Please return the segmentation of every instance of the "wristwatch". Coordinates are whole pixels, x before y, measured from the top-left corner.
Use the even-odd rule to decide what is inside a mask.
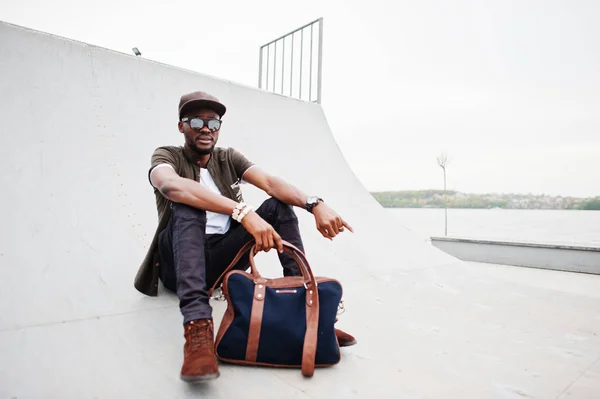
[[[310,196],[312,197],[308,197],[306,202],[305,207],[307,210],[308,211],[312,213],[312,209],[320,203],[318,202],[324,202],[323,199],[320,198],[315,196]]]

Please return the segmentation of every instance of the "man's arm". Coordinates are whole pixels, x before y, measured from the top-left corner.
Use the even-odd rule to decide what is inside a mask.
[[[164,197],[174,202],[181,203],[200,209],[217,213],[231,215],[237,204],[238,203],[226,197],[216,194],[193,180],[180,177],[171,167],[161,167],[153,169],[150,176],[152,185],[157,188]]]
[[[170,167],[161,167],[152,169],[150,176],[152,185],[157,188],[164,197],[174,202],[186,204],[192,207],[216,213],[231,215],[238,203],[228,198],[212,192],[195,181],[181,177]],[[279,252],[283,252],[283,246],[281,238],[271,225],[266,222],[255,212],[251,211],[243,218],[241,223],[246,230],[252,235],[255,240],[258,251],[265,250],[267,253],[271,248],[276,247]]]
[[[304,209],[308,197],[301,190],[288,183],[281,178],[268,174],[255,165],[244,173],[243,180],[261,189],[271,196],[289,205],[296,206]],[[332,239],[346,227],[353,233],[352,227],[345,222],[336,212],[325,203],[321,202],[311,210],[315,218],[317,228],[322,235],[327,238]]]
[[[308,197],[305,193],[278,177],[268,174],[257,166],[253,166],[246,171],[243,176],[243,180],[259,188],[264,191],[270,196],[275,198],[289,205],[304,208]]]

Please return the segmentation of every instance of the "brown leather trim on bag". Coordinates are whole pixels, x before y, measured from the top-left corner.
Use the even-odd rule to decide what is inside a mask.
[[[268,280],[267,285],[270,288],[283,288],[304,287],[304,281],[302,277],[298,276],[289,276],[287,277],[283,277],[271,279]]]
[[[245,360],[230,359],[226,358],[219,357],[219,360],[228,363],[240,365],[251,366],[260,366],[278,368],[290,369],[297,368],[301,368],[301,365],[285,365],[275,364],[260,362],[249,362]],[[315,365],[315,368],[324,368],[334,366],[340,363],[341,358],[337,358],[339,359],[335,363],[327,364],[323,364]]]
[[[265,301],[266,281],[260,281],[255,284],[255,287],[253,301],[251,312],[247,346],[245,360],[251,362],[256,362],[260,336],[264,305]]]
[[[312,297],[312,299],[307,302],[306,307],[307,328],[306,330],[303,349],[302,362],[302,373],[305,377],[314,375],[317,340],[319,315],[319,306],[318,291],[316,288],[312,290],[313,294],[309,295],[307,291],[307,297]]]
[[[284,277],[269,279],[267,282],[267,287],[272,288],[290,288],[303,287],[303,278],[298,276],[287,276],[289,277]],[[322,277],[315,277],[317,284],[328,282],[338,282],[341,287],[341,283],[337,280],[332,278]]]
[[[285,277],[282,277],[270,279],[265,279],[267,287],[276,289],[281,288],[304,288],[303,278],[299,276],[289,276]],[[326,277],[315,277],[317,285],[322,283],[329,282],[337,282],[341,287],[341,283],[337,279]],[[251,280],[253,280],[253,276],[248,272],[239,270],[235,270],[236,273],[240,273],[247,277]]]
[[[227,287],[227,281],[229,277],[227,275],[223,284],[223,294],[227,301],[227,307],[220,324],[215,341],[215,353],[220,360],[220,357],[216,349],[218,346],[225,333],[232,323],[235,315],[233,305],[231,301]],[[239,271],[240,273],[247,274],[247,273]],[[237,273],[235,271],[231,273]]]
[[[316,351],[318,334],[319,310],[319,300],[317,283],[307,259],[301,251],[290,243],[284,242],[284,244],[292,248],[293,257],[296,261],[307,273],[310,280],[306,294],[306,313],[307,325],[304,342],[302,358],[302,375],[309,377],[314,375]]]

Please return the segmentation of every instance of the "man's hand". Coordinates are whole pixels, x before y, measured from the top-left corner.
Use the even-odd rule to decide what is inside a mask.
[[[241,224],[253,237],[256,243],[256,251],[262,251],[269,252],[270,249],[275,247],[281,254],[283,251],[283,244],[280,236],[273,227],[253,211],[250,211],[242,220]]]
[[[311,210],[315,217],[317,229],[325,238],[332,239],[346,228],[352,232],[354,232],[351,226],[346,223],[337,213],[324,202],[321,202]]]

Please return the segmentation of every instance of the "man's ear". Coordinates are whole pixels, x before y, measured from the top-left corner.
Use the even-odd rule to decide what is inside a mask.
[[[184,133],[183,126],[183,122],[179,121],[178,124],[178,128],[181,133]]]

